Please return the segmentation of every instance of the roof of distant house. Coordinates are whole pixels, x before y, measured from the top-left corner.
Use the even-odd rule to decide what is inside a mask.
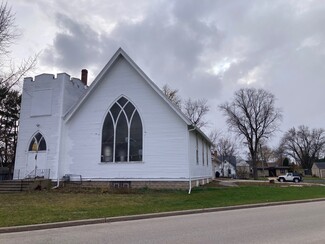
[[[325,162],[317,162],[315,163],[314,164],[320,169],[325,169]]]
[[[236,162],[237,164],[236,157],[234,156],[218,156],[218,160],[222,162],[225,161],[229,162],[231,164],[235,167],[236,167]]]

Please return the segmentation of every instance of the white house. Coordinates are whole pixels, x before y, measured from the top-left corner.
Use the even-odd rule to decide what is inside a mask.
[[[123,50],[119,49],[88,88],[87,83],[86,73],[84,69],[82,79],[71,78],[65,73],[55,75],[49,74],[44,74],[31,78],[24,79],[16,159],[14,174],[14,179],[18,179],[39,176],[44,176],[58,182],[69,177],[73,180],[79,178],[84,182],[110,184],[127,184],[131,187],[171,187],[184,188],[206,183],[214,176],[211,160],[210,149],[211,142],[203,132],[191,124],[188,118],[175,106],[168,99]]]
[[[218,170],[216,171],[220,172],[220,176],[223,177],[236,177],[236,170],[235,166],[231,164],[231,163],[226,160],[222,161],[220,165]]]
[[[215,175],[218,177],[236,177],[236,157],[232,156],[219,156],[214,159],[214,167]]]

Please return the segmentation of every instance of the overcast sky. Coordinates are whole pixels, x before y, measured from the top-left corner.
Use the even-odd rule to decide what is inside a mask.
[[[75,77],[79,77],[81,68],[88,68],[92,81],[119,47],[123,48],[148,76],[160,87],[167,83],[171,88],[179,89],[179,94],[184,98],[207,98],[211,109],[207,118],[211,124],[204,131],[217,129],[227,132],[224,118],[218,109],[218,105],[231,100],[235,91],[243,87],[265,88],[276,96],[276,106],[283,110],[283,119],[280,130],[271,143],[276,145],[283,132],[294,126],[306,125],[312,128],[324,128],[325,122],[324,96],[325,90],[325,1],[317,0],[267,0],[196,1],[132,0],[128,1],[98,0],[17,0],[8,2],[16,16],[16,23],[23,33],[13,48],[13,56],[18,59],[25,58],[41,51],[37,67],[30,76],[42,73],[56,73],[65,72]]]

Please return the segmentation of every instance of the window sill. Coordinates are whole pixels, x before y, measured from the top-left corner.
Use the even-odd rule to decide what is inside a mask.
[[[114,165],[129,164],[144,164],[144,161],[131,161],[129,162],[100,162],[99,165]]]

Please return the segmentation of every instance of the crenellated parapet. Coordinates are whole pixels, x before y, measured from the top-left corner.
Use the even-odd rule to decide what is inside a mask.
[[[54,116],[55,114],[61,116],[67,112],[81,97],[86,91],[87,87],[80,79],[71,77],[71,76],[65,73],[52,74],[48,74],[44,73],[34,77],[28,77],[24,79],[23,91],[22,98],[22,105],[27,108],[24,110],[28,112],[27,118],[29,116],[35,117],[40,116]]]
[[[62,82],[66,82],[66,86],[67,85],[74,87],[75,89],[79,89],[83,90],[87,88],[82,81],[78,78],[72,77],[69,75],[65,73],[58,73],[57,75],[44,73],[36,76],[34,78],[32,77],[28,77],[24,78],[24,83],[28,83],[26,85],[29,83],[37,87],[42,87],[40,86],[44,85],[44,87],[49,87],[51,86],[60,84]]]

